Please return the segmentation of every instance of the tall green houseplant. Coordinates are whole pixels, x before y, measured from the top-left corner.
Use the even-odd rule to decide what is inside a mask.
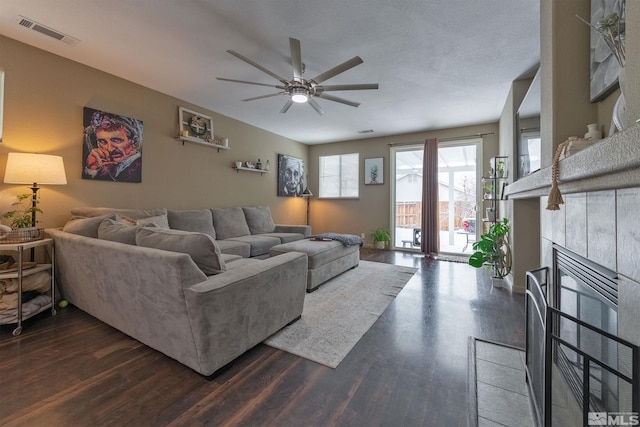
[[[468,262],[472,267],[481,268],[485,264],[490,271],[493,278],[501,279],[505,277],[510,273],[512,264],[511,252],[508,240],[508,236],[510,228],[507,217],[502,220],[494,223],[489,228],[488,233],[482,234],[480,240],[473,244],[474,253],[470,257]]]

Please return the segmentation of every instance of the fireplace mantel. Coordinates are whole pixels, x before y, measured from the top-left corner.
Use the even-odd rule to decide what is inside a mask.
[[[636,125],[615,134],[583,150],[564,159],[559,162],[559,188],[563,194],[634,187],[640,187],[640,125]],[[538,197],[548,195],[551,188],[551,175],[552,167],[549,166],[528,176],[522,178],[507,186],[505,192],[509,199],[521,199]]]

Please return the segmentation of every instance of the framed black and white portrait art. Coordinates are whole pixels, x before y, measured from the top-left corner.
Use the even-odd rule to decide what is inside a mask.
[[[304,160],[288,155],[282,154],[278,154],[278,188],[277,195],[281,197],[301,197],[304,190]]]

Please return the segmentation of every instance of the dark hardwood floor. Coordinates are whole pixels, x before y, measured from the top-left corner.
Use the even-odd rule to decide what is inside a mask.
[[[418,267],[418,272],[336,370],[260,344],[242,356],[215,378],[208,380],[188,368],[124,335],[73,307],[60,310],[55,317],[41,315],[26,322],[21,337],[12,337],[13,326],[0,326],[0,426],[200,426],[467,426],[467,341],[469,335],[522,347],[524,343],[524,298],[505,289],[492,289],[487,271],[474,269],[465,264],[435,260],[408,253],[364,249],[361,259]]]

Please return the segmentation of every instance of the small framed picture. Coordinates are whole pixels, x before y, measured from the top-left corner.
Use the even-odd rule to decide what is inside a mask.
[[[384,184],[384,167],[383,158],[370,158],[365,160],[364,183],[368,185],[371,184]]]

